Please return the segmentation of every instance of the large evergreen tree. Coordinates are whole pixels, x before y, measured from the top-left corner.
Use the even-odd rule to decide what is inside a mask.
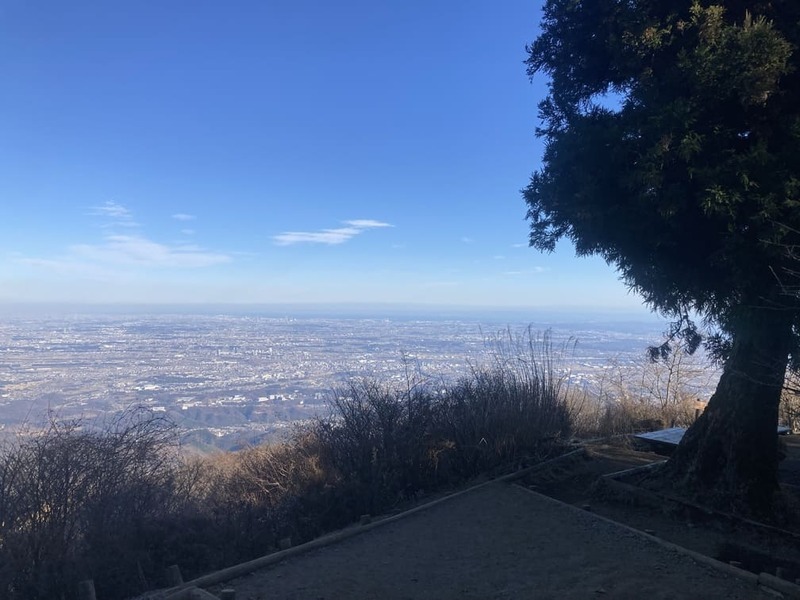
[[[722,331],[728,341],[723,375],[705,413],[692,427],[663,472],[673,484],[736,511],[764,512],[770,509],[777,488],[778,459],[776,429],[779,399],[788,361],[797,348],[800,301],[782,285],[783,274],[793,270],[790,248],[800,246],[800,4],[797,0],[693,2],[689,0],[545,0],[541,34],[529,48],[528,75],[543,73],[550,77],[549,96],[539,105],[542,124],[537,133],[547,141],[542,165],[524,191],[531,228],[530,245],[551,252],[560,237],[571,239],[579,255],[598,254],[617,267],[624,281],[658,311],[681,318],[692,310]]]

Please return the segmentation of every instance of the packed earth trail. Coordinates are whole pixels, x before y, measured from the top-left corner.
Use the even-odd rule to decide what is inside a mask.
[[[621,526],[513,484],[499,482],[480,487],[435,506],[345,540],[290,559],[219,586],[235,589],[237,600],[281,598],[285,600],[450,599],[503,599],[507,598],[568,599],[604,598],[625,599],[648,598],[656,600],[693,598],[748,599],[772,597],[752,584],[710,567]]]

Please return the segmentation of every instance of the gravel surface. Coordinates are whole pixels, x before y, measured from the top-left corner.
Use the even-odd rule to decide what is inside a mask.
[[[282,562],[212,589],[235,588],[237,600],[436,599],[570,599],[603,598],[628,599],[750,599],[775,597],[759,591],[751,584],[728,576],[614,524],[513,485],[498,483],[483,487],[433,507],[343,541]]]

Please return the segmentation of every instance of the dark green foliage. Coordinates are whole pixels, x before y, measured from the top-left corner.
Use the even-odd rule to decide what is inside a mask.
[[[529,206],[532,246],[551,251],[560,236],[571,238],[579,254],[599,254],[619,268],[626,282],[656,308],[677,316],[688,306],[726,325],[741,300],[774,286],[788,259],[785,249],[800,240],[800,93],[794,45],[798,40],[800,11],[793,2],[779,2],[766,15],[701,3],[603,0],[589,3],[561,0],[547,2],[543,32],[530,49],[529,73],[545,72],[552,77],[551,94],[540,106],[547,146],[543,169],[535,173],[524,194]]]
[[[768,2],[660,2],[653,0],[551,0],[546,3],[541,35],[529,49],[528,74],[550,75],[550,95],[539,105],[542,124],[539,133],[547,141],[543,164],[524,191],[531,228],[531,246],[551,252],[560,237],[571,239],[579,255],[598,254],[618,269],[624,281],[654,308],[683,322],[692,310],[722,334],[712,339],[714,351],[727,358],[723,382],[710,407],[670,465],[688,488],[709,486],[730,499],[748,497],[744,504],[763,509],[776,486],[775,441],[766,436],[777,420],[777,403],[789,353],[797,355],[798,296],[781,281],[796,269],[792,250],[800,244],[800,72],[797,67],[800,38],[800,3],[787,0]],[[759,458],[764,475],[756,475],[754,465],[742,466],[742,447],[768,448]],[[716,449],[706,457],[696,453],[704,437],[738,436],[734,444],[705,444]],[[672,332],[690,349],[699,343],[698,331],[692,325]],[[654,359],[665,355],[669,346],[652,350]],[[775,343],[760,334],[767,329]],[[746,389],[751,398],[736,397]]]

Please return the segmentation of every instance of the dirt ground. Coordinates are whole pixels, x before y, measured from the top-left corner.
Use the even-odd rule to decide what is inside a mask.
[[[755,573],[766,572],[774,574],[779,567],[783,577],[791,581],[800,578],[800,532],[782,534],[773,530],[752,527],[741,521],[725,519],[683,506],[667,503],[659,505],[638,502],[636,498],[599,492],[594,484],[601,475],[665,459],[665,457],[649,452],[642,452],[625,445],[595,445],[587,447],[587,455],[562,466],[532,475],[523,482],[533,489],[572,505],[588,508],[593,512],[679,545],[725,562],[736,561],[740,567]],[[788,456],[780,466],[780,478],[786,489],[790,489],[800,475],[800,436],[789,436],[784,439]]]
[[[619,526],[597,518],[593,513],[567,506],[515,484],[498,482],[487,485],[427,509],[335,544],[299,556],[217,587],[215,593],[225,587],[235,588],[237,600],[295,600],[438,599],[575,599],[598,598],[631,599],[748,599],[772,597],[741,580],[730,577]]]

